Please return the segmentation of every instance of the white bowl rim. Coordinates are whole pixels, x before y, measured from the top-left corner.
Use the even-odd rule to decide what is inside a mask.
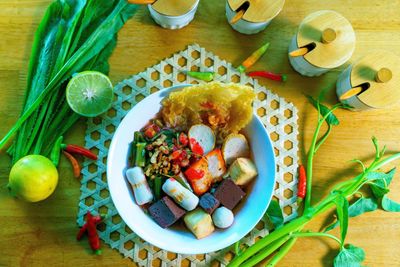
[[[249,233],[258,223],[263,217],[274,194],[274,188],[276,181],[276,163],[275,154],[273,150],[273,145],[268,132],[257,115],[253,112],[253,119],[255,119],[257,124],[260,124],[265,131],[267,137],[266,141],[272,149],[273,174],[272,181],[273,186],[269,190],[265,190],[265,195],[269,197],[267,204],[263,209],[262,213],[259,217],[254,219],[254,223],[244,232],[239,236],[235,237],[235,239],[228,244],[222,246],[217,243],[214,243],[200,250],[189,246],[184,246],[179,248],[173,247],[166,247],[163,242],[159,239],[150,238],[146,235],[146,231],[143,231],[142,227],[133,227],[129,224],[130,220],[128,220],[124,213],[119,211],[124,210],[122,203],[117,202],[118,194],[117,188],[114,188],[114,184],[109,182],[109,177],[111,176],[112,168],[110,159],[114,157],[114,151],[117,142],[115,136],[118,136],[120,126],[129,115],[136,107],[140,108],[141,105],[145,105],[149,96],[160,94],[167,94],[170,92],[190,86],[193,86],[190,84],[182,84],[174,86],[162,89],[158,92],[151,94],[131,108],[121,121],[114,133],[108,152],[107,163],[107,182],[109,189],[111,198],[118,213],[126,224],[133,232],[146,241],[155,246],[171,252],[189,255],[192,254],[203,254],[213,252],[228,247],[241,239]],[[132,204],[136,206],[136,203]]]

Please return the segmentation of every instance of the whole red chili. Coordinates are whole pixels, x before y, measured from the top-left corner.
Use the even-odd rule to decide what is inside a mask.
[[[277,74],[272,72],[266,71],[255,71],[247,73],[248,76],[253,77],[261,77],[266,78],[272,80],[279,81],[283,81],[284,83],[287,79],[287,76],[283,74]]]
[[[297,194],[298,198],[298,202],[301,203],[304,198],[306,194],[306,184],[307,178],[305,169],[303,165],[299,165],[298,173],[299,171],[298,180],[298,189]]]
[[[86,218],[86,222],[83,226],[79,231],[77,235],[77,240],[80,240],[87,231],[89,243],[92,249],[95,253],[95,254],[99,255],[101,254],[100,245],[100,240],[97,231],[96,226],[100,221],[101,223],[102,217],[100,216],[94,216],[89,212],[88,211]]]
[[[92,152],[89,150],[83,147],[71,144],[65,145],[67,144],[62,144],[61,147],[64,150],[69,153],[82,155],[83,156],[93,160],[97,160],[98,159],[97,155]]]
[[[80,229],[78,233],[76,238],[77,238],[78,241],[82,238],[85,233],[86,233],[88,225],[86,222]],[[90,215],[94,223],[97,224],[101,222],[103,218],[101,217],[103,216],[94,216]],[[89,211],[88,213],[90,213]]]
[[[88,221],[88,226],[87,230],[89,243],[92,249],[95,253],[95,254],[99,255],[101,254],[100,245],[100,241],[98,233],[97,234],[96,224],[95,224],[92,219],[91,221]]]

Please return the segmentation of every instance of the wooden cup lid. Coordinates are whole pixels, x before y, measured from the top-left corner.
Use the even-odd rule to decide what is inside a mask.
[[[311,43],[315,43],[316,47],[303,57],[311,64],[321,68],[326,68],[328,69],[337,67],[345,63],[351,56],[355,47],[355,33],[349,21],[337,12],[327,10],[323,10],[312,13],[305,18],[300,25],[297,36],[297,43],[299,48],[310,44]]]
[[[249,2],[249,6],[244,14],[242,18],[243,19],[250,22],[259,23],[266,22],[272,19],[279,14],[283,7],[285,0],[228,0],[228,3],[232,10],[237,11],[245,2]]]
[[[355,63],[353,65],[351,73],[351,85],[354,87],[364,83],[369,83],[369,88],[357,96],[364,104],[376,108],[382,108],[394,104],[400,100],[400,57],[388,51],[374,51],[365,56]]]
[[[194,8],[198,0],[157,0],[153,5],[152,3],[152,8],[159,13],[163,15],[170,16],[179,16],[183,15],[187,13]]]

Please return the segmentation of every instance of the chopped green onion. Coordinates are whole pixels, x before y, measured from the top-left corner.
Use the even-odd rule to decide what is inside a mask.
[[[136,146],[135,164],[135,165],[139,167],[144,167],[145,165],[145,155],[146,149],[145,151],[146,143],[137,143]]]
[[[155,199],[158,200],[160,199],[161,194],[162,178],[158,176],[156,178],[155,176],[154,183],[154,191]]]

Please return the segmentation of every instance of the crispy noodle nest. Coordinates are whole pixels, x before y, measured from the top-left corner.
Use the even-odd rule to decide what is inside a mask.
[[[202,123],[211,127],[217,135],[217,140],[221,141],[229,134],[238,132],[248,124],[253,117],[252,103],[256,95],[255,94],[252,87],[233,83],[226,84],[218,82],[212,82],[188,87],[172,93],[162,101],[161,115],[167,126],[186,131],[191,125]]]

